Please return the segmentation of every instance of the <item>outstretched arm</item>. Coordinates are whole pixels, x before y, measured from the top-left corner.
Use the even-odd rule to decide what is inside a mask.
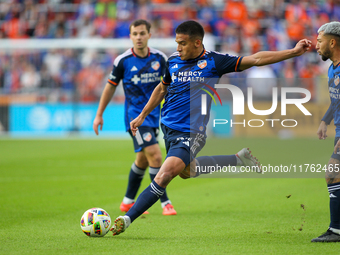
[[[97,135],[99,134],[98,129],[99,125],[100,126],[100,130],[102,130],[103,124],[103,120],[102,115],[108,104],[112,98],[116,89],[116,87],[108,83],[106,83],[106,85],[101,96],[97,112],[96,116],[93,123],[93,129]]]
[[[286,50],[280,51],[262,51],[249,56],[246,56],[242,58],[239,69],[244,70],[249,68],[253,66],[260,66],[267,65],[275,63],[301,55],[303,54],[310,49],[311,45],[311,41],[306,39],[304,39],[299,41],[293,49]]]
[[[148,102],[145,106],[144,108],[137,118],[136,118],[130,122],[130,127],[133,135],[135,136],[139,126],[141,126],[148,114],[150,114],[162,101],[167,92],[167,86],[163,85],[162,82],[157,85],[152,94]]]

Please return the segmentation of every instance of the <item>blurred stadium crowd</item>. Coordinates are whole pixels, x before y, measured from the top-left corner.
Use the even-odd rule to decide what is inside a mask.
[[[182,1],[178,0],[0,0],[0,39],[26,39],[97,38],[129,38],[129,25],[133,19],[148,19],[152,24],[152,38],[173,38],[178,24],[185,20],[192,19],[198,20],[205,27],[208,49],[236,55],[247,55],[262,50],[281,50],[293,47],[298,40],[304,38],[310,39],[315,43],[317,29],[324,23],[335,20],[340,20],[340,0],[292,0],[288,1],[278,0],[186,0]],[[65,49],[19,51],[7,51],[0,48],[0,95],[35,94],[40,101],[69,101],[94,102],[98,100],[112,66],[114,58],[122,52],[113,49],[105,50]],[[248,83],[238,85],[245,87],[254,85],[254,78],[265,78],[272,81],[256,90],[257,96],[265,98],[271,95],[269,88],[276,85],[277,78],[287,78],[292,80],[292,87],[300,77],[306,80],[302,85],[309,89],[314,97],[317,93],[317,83],[315,78],[326,75],[328,64],[321,62],[314,45],[311,51],[301,57],[268,67],[254,68],[241,73],[229,75],[228,78],[244,78]],[[123,100],[122,93],[118,93],[114,100]],[[169,55],[173,52],[165,52]]]

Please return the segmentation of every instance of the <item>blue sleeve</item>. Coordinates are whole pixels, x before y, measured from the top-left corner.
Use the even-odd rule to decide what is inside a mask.
[[[167,68],[167,63],[166,59],[161,56],[161,65],[162,71],[161,69],[161,74],[164,78]]]
[[[118,85],[120,80],[123,78],[124,72],[124,61],[122,60],[118,61],[114,61],[113,69],[109,77],[108,82],[112,85],[116,86]]]
[[[165,71],[162,82],[164,86],[165,85],[167,86],[170,85],[171,81],[171,77],[169,71],[169,60],[168,60],[165,65]]]
[[[215,65],[218,73],[221,77],[224,74],[232,72],[236,72],[241,71],[239,68],[239,66],[243,57],[236,56],[232,56],[227,54],[223,55],[225,54],[216,53],[216,51],[214,55]]]
[[[327,111],[321,120],[325,122],[328,126],[330,124],[333,119],[333,113],[332,106],[331,103]]]

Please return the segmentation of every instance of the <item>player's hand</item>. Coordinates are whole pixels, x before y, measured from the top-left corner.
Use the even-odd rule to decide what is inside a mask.
[[[99,125],[100,127],[100,131],[102,131],[103,123],[104,122],[102,116],[96,116],[93,123],[93,129],[97,136],[99,134],[98,129]]]
[[[311,40],[303,39],[299,41],[294,48],[294,49],[296,56],[299,56],[303,54],[310,49],[310,48],[312,44]]]
[[[327,124],[323,121],[321,121],[321,122],[318,129],[317,134],[319,138],[320,139],[324,139],[322,140],[326,139],[327,135],[326,133],[327,131]]]
[[[144,118],[140,117],[140,114],[139,116],[130,122],[130,128],[133,135],[134,136],[135,136],[139,126],[141,126],[144,121]]]

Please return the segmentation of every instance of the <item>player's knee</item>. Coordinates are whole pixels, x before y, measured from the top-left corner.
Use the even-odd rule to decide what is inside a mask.
[[[332,184],[340,182],[340,163],[338,160],[331,158],[328,164],[327,169],[325,173],[325,179],[327,184]]]
[[[152,159],[151,157],[152,165],[150,161],[150,163],[150,165],[155,166],[161,166],[162,162],[162,155],[160,154],[157,154],[153,155]]]
[[[135,161],[135,165],[138,167],[142,169],[146,169],[148,166],[149,165],[147,160],[142,158],[137,158]]]
[[[327,170],[325,172],[325,179],[328,184],[330,181],[330,173],[329,169],[332,168],[332,164],[330,163],[328,163],[327,168]]]
[[[153,151],[151,152],[149,151],[145,153],[147,160],[150,166],[156,167],[160,167],[162,164],[162,155],[160,151],[159,152],[157,151]]]
[[[167,186],[170,182],[175,176],[174,177],[173,173],[169,172],[162,172],[157,174],[154,180],[161,186],[163,187]]]

